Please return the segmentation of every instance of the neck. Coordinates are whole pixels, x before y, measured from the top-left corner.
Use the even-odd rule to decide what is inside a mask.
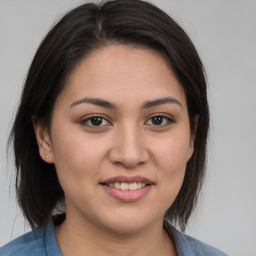
[[[65,221],[60,225],[55,227],[56,238],[62,254],[66,256],[87,255],[93,256],[99,255],[106,256],[115,255],[126,256],[131,255],[135,256],[168,255],[176,255],[175,249],[173,243],[168,235],[163,228],[163,221],[161,220],[135,232],[129,233],[118,233],[98,226],[86,221],[87,220],[82,221],[67,215]]]

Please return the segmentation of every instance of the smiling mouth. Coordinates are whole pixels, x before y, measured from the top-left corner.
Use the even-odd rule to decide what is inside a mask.
[[[115,176],[117,177],[113,177],[102,182],[100,184],[105,186],[111,188],[118,190],[127,191],[132,191],[142,189],[148,186],[154,185],[154,183],[149,179],[145,177],[141,176],[134,176],[130,177],[124,176]]]
[[[115,198],[124,202],[133,202],[139,200],[151,191],[151,189],[155,184],[153,181],[145,177],[141,176],[134,176],[130,177],[126,176],[116,176],[111,178],[110,178],[101,182],[100,183],[100,184],[104,190],[105,191],[110,195]]]
[[[147,184],[144,182],[135,182],[129,183],[119,182],[116,182],[112,183],[103,183],[103,185],[107,185],[106,186],[121,190],[137,190],[142,188],[146,186]]]

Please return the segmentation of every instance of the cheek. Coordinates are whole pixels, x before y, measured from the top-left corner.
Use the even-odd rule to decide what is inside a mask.
[[[164,143],[158,144],[158,147],[155,148],[155,163],[157,167],[158,171],[157,176],[159,183],[159,188],[161,191],[162,199],[165,204],[166,210],[172,204],[176,197],[182,185],[184,178],[186,168],[187,160],[189,149],[189,140],[190,136],[185,133],[181,136],[174,136],[170,138],[165,140]]]
[[[71,128],[67,127],[66,129],[62,128],[63,129],[55,129],[56,132],[53,135],[54,140],[52,145],[53,147],[53,152],[54,162],[58,167],[58,165],[63,166],[64,162],[68,166],[73,166],[81,167],[82,169],[89,165],[94,163],[100,156],[103,152],[102,141],[96,137],[85,134],[82,130],[72,127]]]
[[[187,163],[190,150],[190,136],[188,133],[184,133],[181,135],[175,134],[177,135],[173,136],[168,137],[161,143],[155,143],[154,152],[155,158],[157,162],[157,164],[162,166],[162,168],[168,172],[171,170],[175,172],[185,168],[186,164]]]
[[[97,182],[97,176],[99,169],[99,165],[103,149],[99,147],[99,143],[91,142],[93,141],[83,135],[83,133],[75,132],[71,132],[66,133],[65,131],[59,130],[54,135],[54,140],[52,145],[53,151],[54,162],[57,172],[59,180],[65,192],[74,190],[76,190],[78,186],[86,187],[90,186],[89,180],[90,182],[91,180],[92,184]]]

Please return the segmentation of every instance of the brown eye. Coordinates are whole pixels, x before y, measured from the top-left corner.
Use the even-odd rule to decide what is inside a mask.
[[[100,117],[92,117],[91,120],[91,124],[94,126],[100,126],[102,123],[103,119]]]
[[[152,126],[162,126],[160,127],[169,125],[176,122],[171,118],[167,116],[163,115],[156,115],[150,118],[146,121],[146,124]]]
[[[152,117],[152,124],[155,125],[161,125],[163,121],[163,117],[161,116],[154,116],[156,117]]]
[[[81,123],[83,126],[94,127],[101,127],[110,125],[110,123],[104,118],[100,116],[91,116],[93,117],[89,117],[81,121]]]

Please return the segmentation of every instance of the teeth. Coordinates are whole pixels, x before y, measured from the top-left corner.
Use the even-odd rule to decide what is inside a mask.
[[[114,182],[116,183],[112,183],[108,184],[109,187],[113,187],[117,189],[124,190],[136,190],[146,186],[146,184],[141,182],[126,183]]]
[[[136,190],[137,188],[137,183],[135,182],[133,183],[128,184],[129,191],[130,190]]]
[[[121,190],[128,190],[129,186],[129,184],[127,183],[122,183],[120,184]]]
[[[115,184],[114,182],[114,188],[119,189],[121,188],[120,183],[116,182]]]

